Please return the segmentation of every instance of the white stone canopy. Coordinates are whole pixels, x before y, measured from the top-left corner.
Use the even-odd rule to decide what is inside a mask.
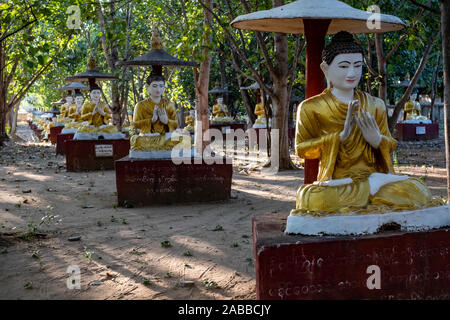
[[[366,11],[356,9],[340,1],[334,0],[299,0],[288,4],[268,10],[259,11],[239,16],[231,22],[231,26],[237,28],[247,30],[254,30],[266,32],[272,32],[298,34],[304,33],[304,28],[303,19],[332,19],[327,34],[334,34],[340,31],[347,31],[351,33],[372,33],[398,31],[406,27],[405,23],[397,17],[385,14],[379,14],[380,28],[373,29],[369,27],[371,23],[367,23],[368,20],[374,17],[373,13]]]

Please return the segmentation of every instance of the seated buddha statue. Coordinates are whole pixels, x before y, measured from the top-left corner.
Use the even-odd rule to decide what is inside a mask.
[[[184,129],[190,131],[194,130],[195,128],[195,112],[194,110],[190,110],[188,115],[185,117],[185,121],[186,125]]]
[[[362,75],[363,57],[363,49],[355,41],[350,33],[341,31],[334,36],[331,42],[323,51],[321,67],[329,84],[329,88],[317,95],[304,100],[299,107],[296,123],[295,149],[298,156],[305,159],[320,159],[317,181],[311,184],[304,184],[298,189],[295,209],[291,211],[291,216],[302,214],[322,215],[350,213],[354,214],[372,212],[386,212],[402,210],[413,210],[442,204],[439,200],[433,200],[429,189],[418,179],[402,175],[396,175],[390,156],[397,146],[397,141],[393,139],[388,128],[386,109],[384,101],[356,89]]]
[[[268,124],[267,119],[265,113],[264,106],[263,102],[259,99],[258,98],[259,101],[255,107],[255,109],[254,113],[257,117],[253,126],[253,128],[267,128],[267,124],[270,126],[271,119],[269,119],[269,123]]]
[[[147,79],[147,84],[146,88],[149,95],[148,99],[138,102],[135,107],[133,118],[133,126],[139,130],[139,135],[133,135],[130,139],[130,157],[144,157],[162,154],[154,151],[170,151],[173,149],[191,148],[191,139],[189,133],[178,128],[178,120],[175,105],[162,95],[165,90],[165,80],[163,76],[158,74],[152,74]],[[188,139],[183,139],[186,135]]]
[[[225,104],[223,104],[223,97],[219,97],[217,98],[217,102],[213,107],[212,112],[213,116],[212,121],[215,122],[229,122],[233,121],[233,118],[229,117],[228,114],[228,110]]]
[[[71,94],[70,94],[65,97],[66,103],[61,106],[61,111],[59,115],[57,117],[57,123],[60,124],[66,124],[72,122],[72,120],[69,116],[69,112],[70,108],[74,106],[73,102],[73,98]]]
[[[419,122],[426,123],[431,123],[431,119],[430,121],[427,117],[421,115],[421,108],[420,104],[417,100],[416,102],[417,94],[418,93],[413,93],[410,97],[410,101],[406,102],[404,107],[405,123],[415,123]]]
[[[84,100],[83,96],[81,92],[75,94],[75,105],[71,106],[68,112],[68,117],[72,119],[72,122],[66,124],[63,130],[62,131],[63,134],[68,133],[75,133],[82,124],[82,118],[81,120],[83,102]]]
[[[101,100],[101,89],[95,84],[90,90],[90,101],[86,101],[83,105],[80,118],[82,122],[82,125],[80,125],[74,138],[76,140],[88,140],[101,138],[108,139],[122,139],[126,136],[119,132],[116,126],[110,124],[111,116],[109,107]]]

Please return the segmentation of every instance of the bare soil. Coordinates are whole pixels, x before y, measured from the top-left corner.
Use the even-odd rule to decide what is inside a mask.
[[[18,134],[25,141],[11,141],[0,150],[0,299],[256,299],[252,241],[252,216],[269,212],[283,212],[287,216],[295,204],[296,189],[303,183],[303,170],[284,171],[274,175],[265,175],[257,170],[240,170],[242,163],[235,162],[232,186],[232,199],[224,202],[182,205],[159,206],[129,209],[117,207],[115,171],[102,171],[82,173],[65,172],[65,157],[55,155],[55,147],[38,141],[25,124],[20,123]],[[395,160],[397,172],[415,176],[425,181],[436,197],[447,196],[444,145],[442,137],[433,141],[400,143]],[[81,289],[68,289],[69,266],[76,266],[80,268]],[[81,236],[79,241],[68,241],[73,236]]]

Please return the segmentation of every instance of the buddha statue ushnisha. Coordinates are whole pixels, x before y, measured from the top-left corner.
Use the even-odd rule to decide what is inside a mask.
[[[133,124],[135,128],[139,129],[139,135],[133,135],[130,139],[131,151],[129,157],[138,156],[139,152],[164,151],[169,151],[176,149],[190,148],[191,146],[189,133],[178,129],[178,120],[175,105],[163,96],[165,89],[165,78],[157,71],[153,71],[146,81],[146,87],[149,97],[145,100],[138,102],[135,107],[133,118]],[[189,139],[182,139],[185,135]],[[160,70],[158,67],[153,70]]]
[[[363,50],[355,41],[350,33],[342,31],[333,36],[331,43],[323,50],[321,67],[330,86],[319,94],[303,101],[297,114],[296,127],[295,149],[298,156],[305,159],[320,159],[317,181],[311,184],[302,185],[297,192],[296,207],[290,215],[303,214],[321,215],[326,214],[363,213],[376,212],[380,213],[401,210],[412,210],[443,204],[438,200],[433,200],[430,191],[420,180],[403,175],[396,175],[390,156],[397,146],[397,141],[392,138],[388,128],[385,104],[382,100],[356,89],[361,77],[363,61]]]
[[[228,116],[228,110],[227,106],[223,103],[223,97],[219,96],[216,101],[217,103],[213,106],[212,111],[213,117],[212,121],[215,122],[229,122],[234,120],[232,118]]]

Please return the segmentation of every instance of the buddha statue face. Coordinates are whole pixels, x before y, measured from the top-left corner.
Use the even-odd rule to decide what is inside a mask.
[[[83,103],[83,96],[79,95],[78,94],[75,98],[75,102],[77,107],[81,107]]]
[[[101,95],[101,91],[98,89],[93,89],[95,90],[91,90],[90,95],[91,101],[94,103],[98,103],[100,100]]]
[[[417,95],[417,93],[412,93],[410,96],[410,100],[412,101],[416,101]]]
[[[147,92],[149,93],[150,97],[153,101],[159,101],[164,93],[165,89],[165,82],[161,80],[156,80],[158,81],[153,81],[148,85],[147,86]]]
[[[363,58],[361,53],[345,53],[341,54],[338,54],[333,60],[329,66],[325,61],[321,63],[321,67],[328,81],[334,88],[346,91],[354,89],[358,84],[361,78],[362,72]]]
[[[73,102],[73,97],[71,95],[67,95],[65,99],[66,99],[66,103],[69,105],[71,105]]]
[[[223,97],[218,97],[217,99],[217,103],[220,105],[224,104],[223,103]]]

